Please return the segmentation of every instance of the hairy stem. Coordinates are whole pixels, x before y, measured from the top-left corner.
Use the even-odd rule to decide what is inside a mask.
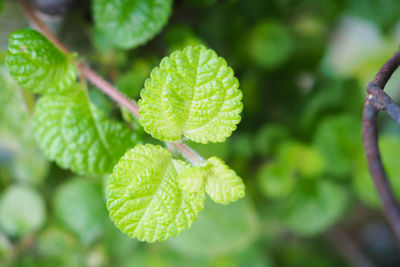
[[[193,164],[191,165],[197,166],[201,166],[205,164],[205,159],[203,158],[196,152],[191,148],[185,144],[181,142],[172,142],[174,143],[170,143],[180,151],[185,153],[182,153],[187,160]]]
[[[139,118],[138,105],[131,100],[125,96],[121,93],[108,82],[92,70],[86,65],[81,62],[78,66],[79,71],[90,81],[97,87],[115,101],[126,108],[135,115],[135,117]]]
[[[81,75],[85,77],[97,87],[100,90],[110,97],[112,99],[122,106],[128,109],[136,118],[140,119],[139,109],[136,103],[124,95],[113,86],[94,71],[86,65],[82,63],[78,63],[77,67]],[[42,34],[44,35],[55,45],[62,51],[69,54],[70,52],[68,48],[59,40],[41,20],[34,12],[29,4],[24,0],[18,0],[23,8],[26,15]],[[174,142],[173,144],[178,150],[186,159],[193,160],[193,162],[202,162],[205,160],[188,146],[180,142]]]
[[[383,94],[383,90],[387,82],[390,78],[392,74],[400,64],[400,52],[396,52],[383,66],[379,71],[372,82],[367,87],[367,95],[364,106],[362,124],[363,142],[369,169],[383,205],[384,211],[398,242],[400,243],[400,209],[397,203],[393,192],[391,188],[382,163],[378,145],[378,133],[376,120],[378,111],[381,109],[385,110],[398,122],[396,118],[399,109],[394,107],[395,105],[386,94]]]

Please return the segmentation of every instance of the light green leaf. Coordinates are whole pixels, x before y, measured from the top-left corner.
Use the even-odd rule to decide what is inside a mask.
[[[348,203],[348,194],[341,185],[332,182],[328,180],[321,180],[317,182],[314,180],[303,180],[298,187],[295,192],[291,195],[289,199],[284,202],[283,211],[283,221],[289,228],[300,235],[311,236],[322,232],[332,225],[343,215]]]
[[[102,236],[107,220],[107,211],[105,207],[103,191],[101,182],[96,181],[92,181],[87,178],[74,178],[76,179],[71,179],[59,187],[54,196],[54,211],[55,215],[65,228],[69,230],[78,236],[81,242],[87,245],[92,243]]]
[[[166,23],[171,12],[172,4],[172,0],[110,0],[94,0],[92,3],[92,10],[95,23],[97,30],[104,34],[108,41],[109,39],[115,47],[125,49],[136,47],[145,43],[156,35]]]
[[[233,76],[233,70],[227,66],[226,61],[220,57],[212,50],[200,45],[188,47],[181,51],[176,51],[161,61],[160,67],[155,68],[152,72],[150,78],[146,80],[145,87],[141,92],[139,103],[141,118],[140,122],[147,133],[162,141],[173,141],[180,140],[183,135],[193,141],[203,143],[223,141],[232,134],[241,118],[240,113],[242,109],[242,93],[238,88],[239,84],[237,79]]]
[[[245,196],[245,187],[243,182],[241,178],[237,175],[235,171],[231,169],[220,159],[216,157],[212,157],[207,160],[207,164],[205,167],[207,171],[206,178],[206,191],[210,196],[216,203],[224,204],[228,204],[237,200]]]
[[[22,87],[37,93],[52,93],[66,91],[76,81],[76,68],[70,56],[62,52],[41,34],[31,29],[22,29],[12,33],[9,37],[9,45],[7,51],[7,55],[6,62],[12,76],[18,83]]]
[[[10,186],[3,194],[0,201],[0,227],[8,234],[14,236],[19,236],[39,229],[45,221],[46,213],[44,201],[39,193],[35,190],[29,187],[21,186]]]
[[[148,144],[146,145],[138,145],[124,155],[115,167],[107,188],[107,204],[111,218],[119,229],[130,236],[140,240],[149,242],[162,241],[174,236],[191,227],[192,223],[197,219],[199,212],[204,208],[205,194],[204,190],[193,193],[183,191],[179,186],[178,175],[191,166],[182,161],[172,159],[171,153],[162,147]]]
[[[197,167],[194,167],[190,168],[186,168],[179,174],[178,179],[179,185],[182,190],[186,192],[195,193],[193,192],[198,192],[205,189],[205,171],[203,168]]]
[[[121,123],[107,119],[101,110],[89,102],[83,90],[78,87],[72,88],[70,93],[61,95],[52,95],[44,96],[37,102],[34,115],[34,134],[39,146],[44,152],[49,159],[54,160],[63,168],[68,168],[79,174],[86,174],[90,175],[111,172],[113,167],[126,150],[135,145],[137,141],[135,135],[128,127]]]

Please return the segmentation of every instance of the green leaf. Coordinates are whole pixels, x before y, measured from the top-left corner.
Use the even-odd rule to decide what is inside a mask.
[[[10,186],[3,194],[0,201],[0,227],[8,234],[14,236],[18,236],[26,234],[39,229],[45,221],[46,213],[44,201],[39,193],[35,190],[29,187],[21,186]]]
[[[259,234],[258,221],[257,215],[251,202],[246,198],[226,206],[221,206],[208,199],[206,202],[206,207],[199,217],[199,218],[190,230],[184,233],[179,237],[169,240],[168,243],[172,248],[185,255],[190,255],[193,257],[206,258],[210,258],[214,256],[219,256],[236,253],[249,247],[252,242],[256,239]]]
[[[261,67],[268,68],[273,68],[284,63],[289,57],[294,50],[294,44],[293,39],[289,30],[285,25],[274,21],[264,21],[254,27],[250,34],[248,40],[248,47],[247,51],[249,52],[250,59]]]
[[[162,28],[166,23],[171,12],[172,4],[172,0],[126,0],[122,1],[116,0],[94,0],[92,3],[92,10],[95,23],[97,30],[104,34],[107,39],[110,40],[115,47],[125,49],[136,47],[145,43],[154,37]]]
[[[286,141],[289,137],[289,131],[283,126],[278,124],[274,124],[268,123],[260,128],[256,134],[254,142],[255,142],[255,147],[258,153],[263,156],[270,156],[274,154],[281,143]]]
[[[81,242],[87,245],[92,243],[102,236],[107,220],[107,211],[105,207],[105,203],[102,186],[101,182],[90,180],[87,178],[74,178],[76,179],[71,179],[59,187],[54,196],[53,205],[55,215],[65,228],[69,230],[78,236]]]
[[[280,162],[285,163],[286,166],[297,172],[307,178],[318,178],[321,173],[325,170],[325,163],[324,159],[319,152],[311,146],[295,141],[289,141],[280,146],[278,154]]]
[[[193,141],[202,143],[215,142],[222,142],[233,133],[241,118],[242,105],[241,101],[242,93],[238,88],[239,84],[237,79],[233,75],[233,70],[227,66],[226,61],[220,57],[212,50],[200,45],[188,47],[181,51],[176,51],[161,61],[160,67],[155,68],[152,72],[150,78],[146,80],[145,87],[141,92],[139,103],[141,118],[140,122],[144,129],[155,138],[164,141],[179,141],[183,135]]]
[[[0,62],[0,141],[0,146],[12,151],[14,155],[11,167],[12,169],[14,178],[18,181],[24,183],[40,184],[46,175],[48,170],[49,163],[44,156],[38,149],[32,135],[32,131],[31,116],[27,106],[30,99],[33,103],[33,97],[30,93],[19,88],[16,83],[11,77],[6,67]]]
[[[140,240],[149,242],[162,241],[174,236],[191,227],[192,223],[197,219],[199,212],[204,208],[205,194],[204,190],[192,193],[181,190],[178,178],[179,174],[192,167],[182,161],[172,159],[171,153],[162,147],[148,144],[146,145],[138,145],[124,155],[115,167],[110,181],[107,187],[107,204],[111,218],[119,229],[130,236]]]
[[[36,104],[34,116],[34,134],[39,146],[44,152],[49,159],[54,160],[63,168],[68,168],[79,174],[86,174],[90,175],[111,172],[113,167],[126,150],[136,144],[136,136],[127,126],[122,123],[110,120],[106,118],[102,111],[90,103],[84,91],[77,85],[70,93],[66,94],[44,96]]]
[[[205,171],[203,168],[197,167],[189,168],[185,168],[185,164],[184,166],[184,170],[179,174],[178,178],[178,182],[180,187],[183,191],[191,193],[198,192],[205,189]]]
[[[270,162],[262,166],[257,176],[257,180],[259,187],[259,189],[266,197],[275,199],[284,197],[289,195],[293,190],[296,183],[296,177],[293,171],[284,164],[276,162]]]
[[[364,153],[361,141],[354,141],[357,140],[361,140],[361,125],[359,122],[359,118],[347,115],[343,115],[341,116],[335,116],[324,119],[319,125],[316,131],[314,141],[315,146],[324,157],[327,164],[327,171],[331,174],[338,177],[347,177],[353,169],[354,161],[360,153]]]
[[[235,171],[230,168],[220,159],[216,157],[210,157],[207,161],[205,168],[207,170],[206,177],[206,191],[209,195],[216,203],[223,204],[228,204],[237,200],[245,196],[245,186],[241,178],[237,175]]]
[[[2,64],[0,64],[0,131],[1,139],[5,139],[5,136],[15,139],[20,139],[17,141],[25,140],[29,142],[28,139],[33,139],[28,129],[30,122],[29,113],[26,105],[24,102],[23,96],[20,89],[10,75],[6,67]],[[19,144],[14,145],[9,142],[6,147],[15,150],[15,146],[19,147]]]
[[[22,29],[12,33],[9,37],[9,45],[7,51],[7,55],[6,62],[12,76],[18,83],[22,87],[37,93],[56,93],[66,91],[76,81],[76,68],[70,56],[62,52],[41,34],[31,29]]]
[[[284,204],[283,208],[283,221],[289,228],[300,235],[309,236],[317,234],[322,232],[332,225],[343,215],[348,203],[348,196],[343,187],[328,180],[321,180],[317,182],[314,180],[303,180],[297,189]]]

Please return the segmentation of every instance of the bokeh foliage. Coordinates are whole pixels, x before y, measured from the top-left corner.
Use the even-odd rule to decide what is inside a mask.
[[[108,218],[104,189],[109,175],[79,177],[46,160],[32,136],[32,109],[35,97],[13,81],[5,64],[5,52],[9,33],[27,25],[17,2],[9,0],[0,3],[0,216],[0,265],[23,266],[301,266],[346,266],[345,261],[330,238],[333,229],[341,229],[348,234],[367,256],[380,265],[395,266],[400,262],[399,256],[393,252],[394,242],[384,223],[381,206],[367,169],[361,139],[361,114],[365,84],[397,48],[400,40],[400,4],[395,0],[382,1],[362,0],[308,0],[304,1],[286,0],[176,0],[173,4],[170,17],[163,30],[147,43],[133,49],[114,43],[94,25],[90,2],[75,2],[61,21],[53,25],[60,39],[96,68],[101,75],[114,83],[121,92],[137,101],[145,79],[163,57],[188,45],[205,44],[226,59],[238,78],[243,95],[244,108],[238,130],[224,143],[202,145],[186,142],[204,157],[217,156],[225,160],[244,179],[247,197],[229,206],[221,206],[208,200],[197,222],[181,236],[163,243],[143,244],[121,233]],[[398,156],[400,149],[399,129],[389,120],[380,117],[380,141],[383,159],[396,194],[400,197],[400,188]],[[144,143],[156,143],[150,136],[145,134],[136,120],[93,87],[89,87],[90,98],[104,115],[114,120],[126,120]],[[400,99],[400,75],[395,73],[388,85],[387,92],[396,99]]]

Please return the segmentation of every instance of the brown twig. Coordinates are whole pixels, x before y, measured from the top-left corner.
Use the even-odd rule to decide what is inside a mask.
[[[379,71],[372,82],[367,85],[367,95],[364,106],[362,122],[363,143],[365,149],[365,153],[368,163],[369,169],[382,202],[385,213],[397,240],[400,244],[400,209],[389,183],[382,162],[379,150],[377,137],[378,133],[376,120],[378,111],[380,110],[384,110],[399,123],[400,110],[388,96],[384,94],[383,89],[393,73],[400,64],[400,52],[396,52],[383,66]]]
[[[77,67],[80,73],[84,76],[98,88],[112,99],[122,106],[128,109],[136,118],[140,118],[138,105],[130,99],[124,95],[113,86],[94,71],[88,66],[83,63],[78,63]],[[26,15],[48,39],[62,51],[68,54],[70,53],[69,49],[61,42],[41,20],[34,12],[29,4],[24,0],[18,0],[23,8]],[[180,142],[174,142],[173,144],[177,149],[185,158],[193,160],[195,162],[201,162],[205,160],[188,146]]]

